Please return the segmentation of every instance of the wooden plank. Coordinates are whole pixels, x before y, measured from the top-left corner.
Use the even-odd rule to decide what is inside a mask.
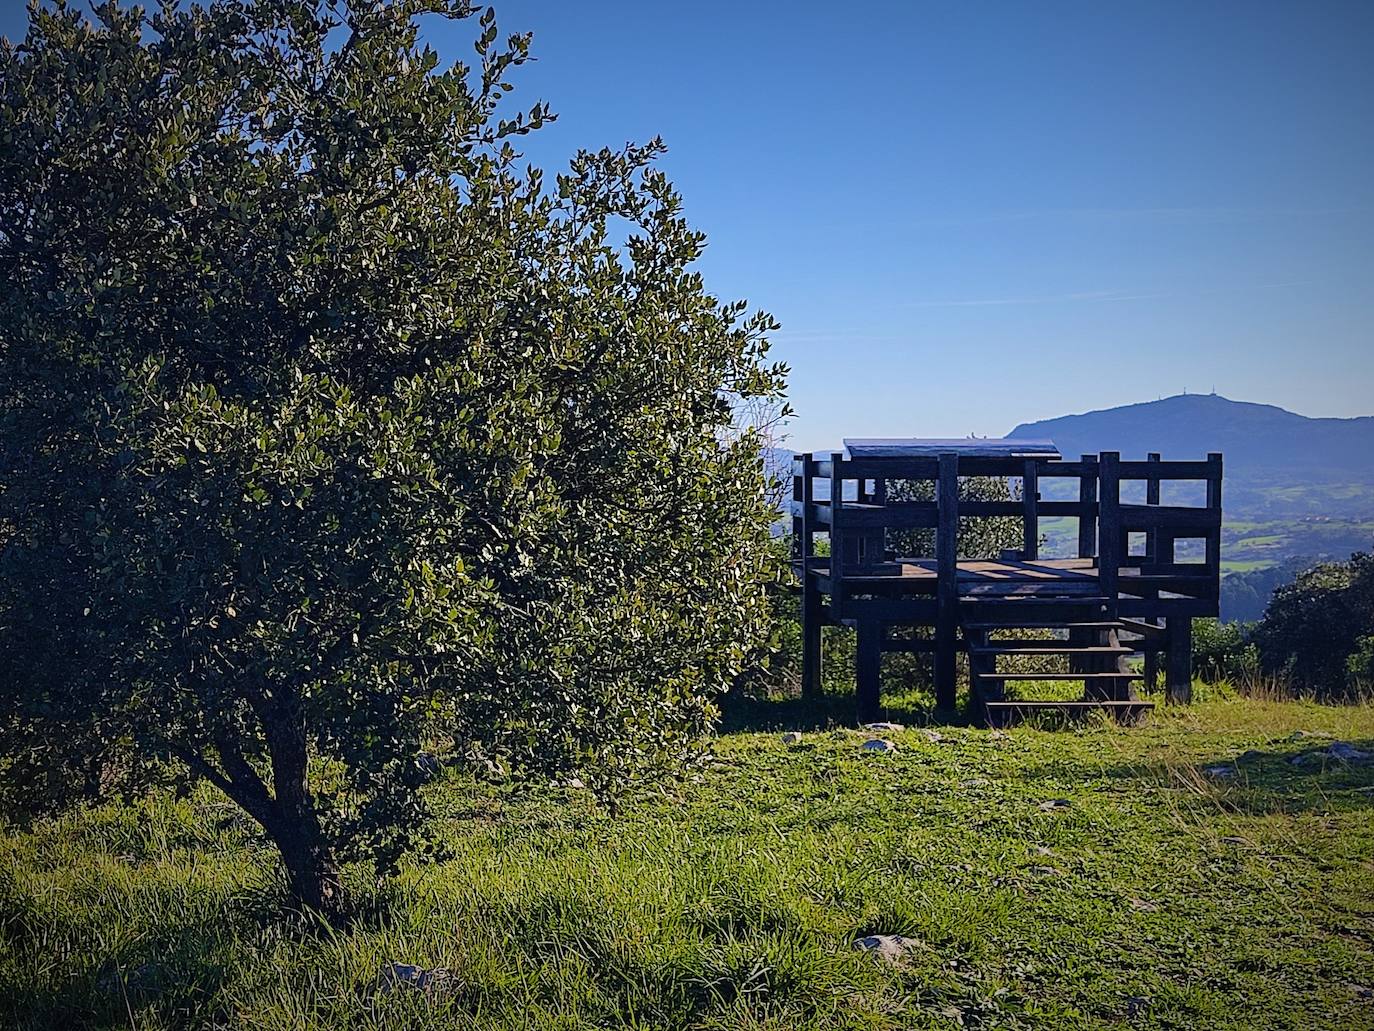
[[[1033,672],[1001,673],[982,673],[985,678],[1006,681],[1040,682],[1049,681],[1088,681],[1097,682],[1123,680],[1141,680],[1141,674],[1135,673],[1103,672]]]
[[[937,588],[937,646],[934,674],[937,707],[948,710],[954,709],[956,693],[956,658],[959,593],[957,577],[959,500],[958,489],[959,457],[954,452],[939,456],[937,495],[939,521],[936,532]]]
[[[1122,530],[1120,496],[1120,482],[1118,474],[1119,452],[1102,452],[1099,457],[1099,525],[1098,536],[1099,558],[1099,580],[1103,594],[1108,600],[1108,615],[1116,615],[1118,569],[1121,556],[1121,538]]]
[[[1153,506],[1124,504],[1119,506],[1122,528],[1127,532],[1137,532],[1160,528],[1174,530],[1176,536],[1186,536],[1178,530],[1197,530],[1196,536],[1205,536],[1205,531],[1210,528],[1219,528],[1221,524],[1221,509],[1180,506]]]
[[[1134,655],[1135,649],[1122,645],[1111,646],[1100,645],[1073,646],[1061,641],[1057,647],[1051,642],[1041,641],[1036,644],[1009,643],[994,639],[984,645],[969,645],[969,651],[979,653],[1037,656],[1075,655],[1084,656]]]
[[[1208,479],[1206,501],[1208,509],[1216,513],[1217,522],[1215,527],[1209,529],[1206,539],[1206,560],[1210,571],[1219,584],[1220,578],[1222,505],[1222,483],[1223,457],[1221,453],[1210,453],[1208,463],[1211,468],[1211,474]]]
[[[1120,463],[1120,478],[1129,481],[1156,478],[1163,480],[1206,480],[1210,477],[1209,461],[1148,461],[1124,461]]]
[[[818,580],[810,574],[810,566],[814,559],[815,510],[814,493],[815,461],[810,454],[802,455],[803,465],[801,492],[802,556],[802,695],[808,698],[818,697],[821,691],[822,677],[822,627],[824,618]]]
[[[1052,441],[1045,439],[1019,438],[874,438],[852,439],[846,438],[843,442],[850,455],[855,458],[887,457],[900,458],[926,456],[937,457],[946,453],[956,453],[962,458],[971,456],[996,458],[1009,457],[1016,458],[1035,457],[1057,459],[1061,454]]]
[[[833,452],[829,464],[829,495],[834,503],[828,507],[828,519],[830,551],[830,562],[829,569],[832,618],[847,618],[844,578],[845,565],[847,556],[843,531],[843,480],[841,476],[842,453]]]
[[[1037,463],[1032,460],[1024,464],[1022,479],[1022,507],[1023,538],[1022,557],[1028,560],[1035,560],[1038,555],[1039,536],[1037,507],[1039,500],[1038,476]]]
[[[885,505],[861,505],[846,503],[844,517],[846,527],[861,529],[882,529],[935,528],[938,524],[938,511],[935,502],[890,502]]]
[[[1085,558],[1093,558],[1097,554],[1098,490],[1099,463],[1097,455],[1085,455],[1081,457],[1080,465],[1084,469],[1079,481],[1079,497],[1078,556]]]

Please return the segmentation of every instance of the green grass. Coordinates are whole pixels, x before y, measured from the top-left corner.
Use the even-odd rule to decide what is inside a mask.
[[[1276,560],[1270,559],[1223,559],[1220,564],[1222,574],[1254,571],[1258,569],[1268,568],[1277,564]]]
[[[808,729],[801,746],[785,747],[775,731],[722,734],[704,771],[606,816],[578,790],[449,781],[438,789],[448,861],[412,867],[381,888],[350,870],[364,908],[351,928],[339,932],[280,917],[273,854],[212,793],[97,809],[0,837],[0,1025],[20,1027],[469,1028],[1374,1028],[1374,917],[1374,767],[1296,768],[1287,759],[1321,741],[1287,740],[1296,729],[1372,745],[1374,709],[1217,699],[1157,715],[1143,728],[1014,729],[1005,735],[947,726],[936,743],[916,729],[894,734],[896,754],[863,754],[858,733]],[[377,971],[389,960],[451,968],[451,992],[375,992]],[[891,931],[920,942],[901,966],[853,950],[855,937]],[[752,708],[748,722],[811,727],[805,711],[785,704]],[[1214,763],[1237,771],[1224,780],[1202,772]]]

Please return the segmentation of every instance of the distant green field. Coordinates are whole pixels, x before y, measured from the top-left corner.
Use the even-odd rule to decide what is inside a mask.
[[[57,1028],[850,1029],[1374,1029],[1374,767],[1291,765],[1291,758],[1326,741],[1290,739],[1294,731],[1321,732],[1374,748],[1374,709],[1216,700],[1157,714],[1142,728],[1095,723],[1059,732],[1018,727],[1002,736],[961,726],[891,732],[894,754],[864,753],[860,734],[817,727],[784,703],[753,712],[752,721],[806,729],[801,745],[786,747],[775,732],[723,733],[704,772],[606,815],[582,791],[453,779],[434,788],[450,859],[411,865],[398,883],[377,887],[361,868],[348,874],[365,905],[345,931],[280,918],[272,850],[213,792],[104,807],[0,836],[0,1025],[21,1029]],[[394,961],[448,969],[452,978],[435,993],[378,989],[379,972]],[[868,934],[904,934],[911,943],[897,963],[855,950],[853,941]]]

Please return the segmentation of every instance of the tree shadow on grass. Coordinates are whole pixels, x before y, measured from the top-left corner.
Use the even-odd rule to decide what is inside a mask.
[[[855,694],[849,693],[823,693],[815,698],[785,697],[763,698],[740,693],[726,696],[721,703],[721,719],[717,730],[721,735],[776,731],[815,731],[858,725]],[[913,726],[968,726],[971,722],[964,708],[954,711],[936,709],[928,696],[917,693],[883,697],[879,715],[874,722],[890,722]]]
[[[1374,738],[1339,742],[1366,756],[1353,761],[1341,758],[1329,751],[1336,739],[1309,738],[1298,742],[1285,738],[1240,753],[1189,758],[1166,758],[1120,763],[1103,767],[1085,757],[1083,764],[1084,777],[1169,789],[1200,799],[1208,799],[1223,811],[1251,817],[1316,811],[1335,812],[1374,806]],[[1066,778],[1061,756],[1057,763],[1024,770],[1019,778],[1028,782],[1050,779],[1063,782]]]

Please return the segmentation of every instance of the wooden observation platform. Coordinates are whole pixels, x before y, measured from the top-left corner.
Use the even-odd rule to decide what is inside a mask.
[[[996,725],[1038,708],[1107,710],[1131,719],[1152,706],[1137,696],[1130,656],[1145,655],[1144,678],[1153,686],[1162,652],[1168,699],[1185,703],[1191,696],[1191,619],[1218,615],[1222,456],[1213,452],[1204,461],[1123,460],[1113,451],[1065,462],[1047,440],[847,440],[845,453],[796,455],[793,470],[793,558],[801,584],[804,695],[820,692],[822,625],[849,625],[857,631],[856,675],[859,722],[879,717],[883,652],[932,653],[937,706],[951,710],[955,704],[957,652],[966,651],[974,717]],[[1009,516],[1021,519],[1022,547],[993,559],[960,559],[960,519]],[[1066,558],[1039,558],[1040,518],[1073,517],[1077,522],[1077,554]],[[1021,483],[1020,498],[994,501],[960,500],[960,477],[993,477]],[[1082,681],[1082,699],[1070,703],[1009,696],[1008,684],[1051,681]],[[889,549],[889,530],[933,529],[933,556],[903,556]],[[893,481],[929,481],[933,501],[888,501]],[[1180,493],[1203,504],[1160,504],[1166,486],[1171,500]],[[1014,655],[1055,660],[1004,668]],[[1041,500],[1045,480],[1069,484],[1048,492],[1065,500]],[[828,555],[817,554],[817,536],[829,538]]]

